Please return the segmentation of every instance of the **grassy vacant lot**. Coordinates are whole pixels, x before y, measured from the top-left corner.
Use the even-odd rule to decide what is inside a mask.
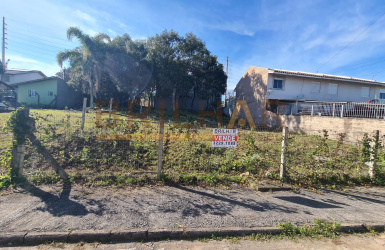
[[[137,119],[128,127],[129,118],[126,114],[120,114],[117,126],[109,129],[95,128],[95,112],[87,113],[84,132],[80,132],[81,112],[75,111],[43,110],[31,110],[31,115],[36,121],[36,135],[55,158],[71,176],[71,181],[91,185],[102,185],[119,186],[136,184],[140,185],[157,183],[156,176],[158,149],[158,140],[102,141],[96,139],[97,133],[124,134],[153,134],[158,132],[158,117],[155,111],[149,117],[150,123],[146,125]],[[163,151],[162,182],[170,184],[216,185],[230,186],[235,183],[243,185],[253,184],[266,179],[279,180],[280,153],[282,136],[281,131],[263,130],[246,130],[240,129],[238,145],[236,149],[212,148],[210,141],[190,140],[195,134],[212,134],[212,128],[198,128],[198,115],[190,112],[181,112],[179,126],[172,123],[172,113],[166,113],[165,134],[183,134],[185,139],[176,141],[165,139]],[[317,187],[324,186],[333,187],[343,185],[352,185],[372,183],[368,177],[368,168],[364,163],[363,146],[359,145],[354,146],[343,143],[342,139],[338,141],[329,140],[325,134],[317,136],[312,135],[290,134],[287,152],[287,176],[286,181],[299,186]],[[28,144],[25,159],[25,174],[28,180],[37,183],[48,183],[60,181],[52,169],[32,146]],[[1,133],[0,138],[0,155],[4,155],[11,146],[12,137],[10,133]],[[374,183],[380,185],[385,185],[385,171],[380,163],[378,176]],[[0,127],[4,125],[10,113],[0,113]],[[379,163],[385,162],[385,155],[383,149],[379,149]],[[0,175],[4,175],[7,170],[3,165],[0,169]]]

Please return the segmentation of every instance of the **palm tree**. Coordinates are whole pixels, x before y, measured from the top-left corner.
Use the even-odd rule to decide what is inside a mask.
[[[79,28],[75,27],[70,27],[67,31],[67,37],[70,41],[74,37],[78,39],[81,44],[81,47],[71,50],[62,51],[57,54],[57,60],[58,64],[62,67],[63,63],[68,60],[70,62],[71,66],[82,72],[85,79],[89,84],[90,90],[90,107],[94,109],[94,94],[98,91],[100,84],[100,79],[102,68],[102,63],[106,55],[107,43],[111,41],[110,37],[106,34],[102,33],[97,34],[92,37],[82,32]]]

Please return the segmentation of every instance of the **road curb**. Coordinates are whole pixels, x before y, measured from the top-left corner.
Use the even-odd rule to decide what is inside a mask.
[[[54,241],[57,242],[68,242],[72,243],[81,242],[101,242],[105,243],[112,242],[120,242],[141,241],[167,239],[188,239],[205,238],[215,236],[219,237],[228,236],[244,236],[254,234],[279,234],[283,231],[279,228],[275,227],[243,228],[229,227],[231,228],[194,228],[188,229],[184,228],[170,229],[149,229],[107,230],[78,230],[67,232],[49,232],[7,233],[3,235],[0,235],[0,245],[16,246],[19,245],[36,245]],[[368,232],[371,230],[384,231],[385,227],[385,224],[345,224],[341,226],[341,232],[347,233],[358,232]]]

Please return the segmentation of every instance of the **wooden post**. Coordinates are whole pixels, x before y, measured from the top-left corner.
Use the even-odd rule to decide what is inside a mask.
[[[311,111],[311,116],[313,116],[314,112],[314,106],[312,104]]]
[[[286,171],[285,164],[286,163],[285,152],[287,144],[288,130],[288,128],[287,127],[283,127],[283,136],[281,152],[281,156],[280,173],[280,177],[281,181],[286,175]]]
[[[333,103],[333,111],[332,112],[334,118],[335,115],[335,103]]]
[[[159,103],[159,107],[160,123],[159,137],[158,156],[157,174],[157,178],[159,181],[161,177],[162,167],[162,163],[163,149],[163,145],[164,127],[164,102],[162,99]]]
[[[374,180],[376,173],[376,169],[377,153],[379,145],[379,130],[376,130],[374,138],[374,141],[371,142],[371,152],[369,166],[369,175],[372,180]]]
[[[82,131],[84,130],[85,118],[86,110],[87,98],[84,98],[83,101],[82,117],[81,129]]]

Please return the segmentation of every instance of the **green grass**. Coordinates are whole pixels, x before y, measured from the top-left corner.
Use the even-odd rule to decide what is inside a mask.
[[[156,180],[158,145],[157,141],[138,140],[134,141],[97,141],[96,133],[129,134],[156,134],[159,129],[157,111],[151,112],[149,127],[144,126],[139,120],[134,121],[131,127],[126,126],[131,118],[120,114],[117,127],[100,129],[95,126],[95,112],[87,113],[84,132],[80,131],[81,119],[81,111],[41,110],[33,109],[30,113],[35,120],[36,128],[36,135],[59,163],[71,175],[71,181],[90,185],[115,186],[156,184],[217,186],[222,185],[229,187],[233,184],[248,185],[266,179],[279,180],[282,132],[257,131],[240,129],[238,145],[236,149],[212,148],[210,141],[192,141],[187,139],[180,141],[164,140],[162,172],[161,183]],[[321,187],[336,188],[348,185],[361,185],[372,184],[367,174],[368,168],[362,161],[360,154],[363,148],[327,139],[323,136],[290,134],[287,151],[287,176],[286,181],[298,187]],[[33,147],[27,143],[27,151],[25,157],[24,172],[28,180],[35,183],[54,183],[60,181],[49,165]],[[167,122],[173,119],[172,112],[166,112],[165,134],[183,134],[188,137],[194,134],[212,134],[212,128],[197,128],[198,113],[180,111],[180,126]],[[385,153],[381,147],[378,155],[379,163],[378,174],[374,184],[385,185]],[[4,154],[11,147],[12,139],[10,133],[0,133],[0,156]],[[10,113],[0,113],[0,125],[4,125]],[[7,174],[7,168],[2,164],[0,175]],[[108,115],[103,118],[102,123],[108,123]]]
[[[281,232],[276,234],[267,233],[263,233],[240,236],[219,236],[218,233],[214,233],[209,237],[201,238],[198,240],[205,242],[212,240],[220,241],[226,239],[232,244],[238,244],[241,240],[264,241],[283,239],[285,238],[293,240],[306,238],[313,239],[332,238],[336,238],[340,237],[341,233],[341,227],[340,223],[336,222],[330,222],[318,219],[315,219],[313,225],[309,225],[297,226],[289,222],[281,223],[277,225],[281,230]]]

